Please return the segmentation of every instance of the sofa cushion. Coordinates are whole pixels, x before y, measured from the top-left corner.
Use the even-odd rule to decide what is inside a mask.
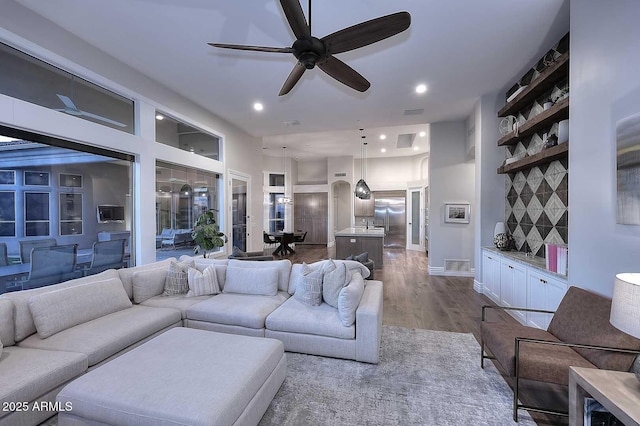
[[[341,263],[329,272],[325,271],[322,284],[322,298],[326,303],[335,308],[338,308],[338,300],[340,291],[351,281],[351,274],[344,263]]]
[[[305,304],[309,306],[319,306],[322,302],[323,269],[314,269],[305,263],[303,267],[302,275],[298,282],[296,290],[293,297]]]
[[[318,306],[311,307],[301,302],[294,297],[291,297],[272,313],[267,317],[266,326],[267,330],[326,336],[345,339],[355,339],[355,324],[347,327],[343,325],[339,317],[338,310],[325,303]]]
[[[76,279],[54,285],[32,289],[15,292],[6,293],[0,296],[0,299],[7,299],[12,301],[14,306],[14,322],[15,330],[14,341],[18,342],[36,332],[36,328],[29,307],[29,300],[32,296],[64,288],[68,288],[93,282],[101,281],[112,278],[118,278],[120,270],[115,270],[111,269],[91,276]]]
[[[155,269],[163,267],[167,268],[171,261],[177,261],[174,257],[163,260],[151,263],[128,268],[121,268],[117,270],[117,272],[130,299],[133,299],[133,274],[139,271],[149,269]]]
[[[261,296],[257,295],[224,293],[214,296],[187,309],[187,319],[192,320],[246,327],[256,329],[261,329],[265,327],[266,317],[287,300],[288,296],[285,292],[279,292],[274,296]]]
[[[186,294],[188,291],[188,268],[195,267],[194,261],[190,260],[191,261],[175,262],[170,262],[169,267],[165,281],[163,295],[167,296],[171,296],[179,294]]]
[[[274,267],[260,268],[247,268],[229,265],[227,268],[226,275],[226,281],[224,291],[226,293],[232,293],[247,294],[271,296],[275,296],[278,291],[278,279],[279,273],[278,269]]]
[[[557,309],[548,327],[548,331],[562,341],[568,342],[628,349],[640,349],[640,340],[633,337],[617,329],[610,323],[611,299],[577,287],[572,286],[568,290]],[[593,350],[576,348],[575,350],[588,360],[599,368],[609,370],[628,371],[634,361],[635,355],[598,350]]]
[[[0,358],[2,354],[2,351],[4,347],[0,338]]]
[[[29,305],[38,334],[42,338],[47,338],[61,331],[114,312],[129,308],[132,305],[119,279],[113,277],[112,279],[90,283],[65,289],[61,289],[36,295],[30,298]]]
[[[87,358],[84,354],[60,351],[49,351],[24,348],[13,346],[4,349],[0,358],[0,403],[3,408],[7,402],[28,401],[33,401],[37,398],[63,384],[83,374],[88,369]],[[8,413],[3,409],[0,413],[0,417]],[[1,418],[0,424],[4,423]]]
[[[132,277],[133,289],[133,299],[135,303],[139,304],[152,297],[159,295],[163,293],[168,270],[168,266],[164,266],[154,269],[146,269],[135,272]]]
[[[89,366],[92,366],[108,358],[126,348],[166,328],[181,323],[181,314],[177,309],[160,308],[135,305],[129,308],[107,315],[62,331],[46,339],[42,339],[37,335],[33,335],[20,342],[18,346],[39,349],[84,353],[88,358]]]
[[[228,266],[234,266],[246,268],[270,268],[274,267],[278,269],[279,273],[278,280],[278,291],[287,291],[290,279],[291,263],[288,259],[281,260],[265,261],[254,261],[231,259],[233,260],[229,260]]]
[[[193,297],[207,295],[214,295],[221,292],[217,280],[217,276],[215,266],[211,265],[202,272],[198,271],[196,268],[189,268],[188,273],[188,281],[189,291],[187,292],[186,297]]]
[[[349,326],[355,323],[356,315],[356,311],[358,307],[364,291],[364,281],[362,276],[358,271],[352,275],[349,284],[340,291],[338,302],[338,309],[340,320],[344,326]]]
[[[365,252],[358,254],[353,260],[363,263],[367,262],[369,258],[369,254],[368,252]]]
[[[352,260],[346,260],[330,259],[328,260],[322,260],[310,264],[311,267],[315,269],[324,269],[326,265],[330,260],[337,265],[344,263],[347,268],[352,274],[359,271],[363,278],[369,277],[370,273],[369,269],[359,262]],[[301,278],[302,272],[302,264],[294,264],[291,268],[288,290],[289,294],[294,295],[296,287]]]
[[[159,295],[148,299],[141,303],[142,306],[169,308],[178,309],[181,313],[181,318],[186,319],[186,312],[188,308],[196,304],[209,299],[211,296],[207,295],[203,296],[188,297],[184,293],[183,295],[167,296]]]
[[[14,317],[14,307],[13,303],[9,300],[4,299],[0,299],[0,341],[2,341],[5,346],[10,346],[14,344],[14,337],[15,331],[13,315]]]

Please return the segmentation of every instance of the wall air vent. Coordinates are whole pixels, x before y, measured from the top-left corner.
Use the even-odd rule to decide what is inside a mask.
[[[470,260],[466,259],[445,259],[445,266],[444,268],[445,272],[466,272],[470,271]]]
[[[291,120],[289,121],[283,121],[284,126],[288,127],[295,126],[299,126],[300,124],[301,123],[297,120]]]
[[[397,139],[396,148],[411,148],[416,135],[417,134],[413,133],[411,134],[399,134]]]
[[[424,113],[424,109],[409,109],[404,111],[404,115],[407,116],[421,115]]]
[[[342,172],[340,173],[336,173],[335,172],[334,177],[346,177],[346,172]]]

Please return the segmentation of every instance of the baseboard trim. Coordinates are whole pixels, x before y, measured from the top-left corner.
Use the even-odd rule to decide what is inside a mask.
[[[445,267],[435,267],[429,266],[428,271],[429,275],[440,276],[445,276],[468,277],[475,277],[475,268],[473,268],[469,271],[445,271]]]
[[[473,288],[477,293],[484,294],[484,284],[474,279],[474,283]]]

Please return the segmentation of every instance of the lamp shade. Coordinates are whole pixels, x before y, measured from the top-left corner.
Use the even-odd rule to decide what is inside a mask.
[[[504,222],[497,222],[494,229],[494,237],[498,235],[499,234],[506,234],[506,230]]]
[[[611,324],[620,330],[636,338],[640,338],[640,273],[623,273],[616,275],[612,300],[610,320]]]
[[[364,180],[365,179],[361,179],[356,183],[355,190],[355,196],[361,199],[370,199],[371,195],[371,191],[370,189]]]

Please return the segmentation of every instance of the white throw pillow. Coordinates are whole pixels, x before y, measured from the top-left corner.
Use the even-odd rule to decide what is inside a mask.
[[[364,280],[359,272],[355,272],[351,277],[349,284],[340,291],[338,301],[338,311],[340,319],[343,325],[348,327],[355,323],[356,317],[356,311],[358,307],[364,291]]]
[[[214,295],[220,293],[220,288],[217,280],[216,267],[213,264],[201,272],[194,268],[188,268],[188,280],[189,290],[185,297],[193,297],[205,295]]]
[[[351,279],[351,274],[344,263],[342,263],[336,266],[332,263],[327,263],[326,265],[334,265],[333,269],[329,272],[325,271],[328,269],[325,265],[324,271],[325,270],[322,282],[322,300],[331,306],[337,308],[338,306],[339,295],[341,290],[348,285]]]
[[[139,304],[152,297],[157,296],[163,293],[168,270],[166,266],[160,268],[143,270],[134,273],[132,277],[133,295],[133,299],[135,303]]]
[[[46,338],[66,329],[121,310],[129,308],[132,304],[120,280],[116,278],[80,285],[35,295],[29,299],[29,306],[38,335],[42,338]]]
[[[302,278],[301,276],[294,294],[294,298],[310,306],[318,306],[322,304],[322,299],[323,269],[315,269],[303,262]]]
[[[226,272],[226,280],[223,293],[235,293],[273,296],[277,295],[278,287],[279,272],[277,268],[247,268],[235,266],[228,266]]]

